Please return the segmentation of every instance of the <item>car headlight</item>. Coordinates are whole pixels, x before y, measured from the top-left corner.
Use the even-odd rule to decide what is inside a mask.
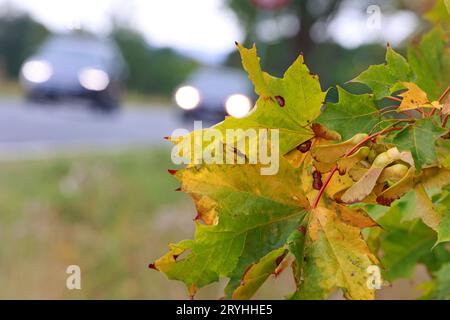
[[[251,109],[251,101],[247,96],[240,94],[235,94],[233,95],[232,95],[226,100],[225,107],[228,114],[236,118],[242,118],[246,116],[249,112]]]
[[[22,74],[24,78],[30,82],[35,83],[43,83],[49,80],[53,73],[53,69],[50,63],[44,60],[30,60],[23,65],[22,70]]]
[[[175,94],[175,100],[179,107],[186,110],[191,110],[195,108],[199,105],[201,98],[200,100],[200,95],[199,91],[195,88],[191,86],[183,86],[178,89]]]
[[[102,91],[106,89],[109,85],[110,81],[108,74],[104,71],[100,69],[88,68],[83,70],[79,73],[78,78],[80,83],[85,89],[93,91]]]

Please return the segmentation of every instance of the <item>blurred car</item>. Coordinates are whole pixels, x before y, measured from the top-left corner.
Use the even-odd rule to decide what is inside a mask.
[[[248,78],[247,74],[239,70],[223,67],[202,67],[191,75],[187,81],[176,90],[174,97],[176,104],[182,109],[182,115],[185,120],[197,120],[222,121],[227,114],[238,118],[244,117],[249,113],[253,106],[253,99],[252,86]]]
[[[36,53],[25,61],[21,70],[20,78],[28,99],[33,101],[52,100],[60,98],[83,98],[91,100],[94,106],[103,110],[112,110],[119,106],[122,85],[126,72],[126,66],[122,56],[114,42],[92,36],[82,35],[57,35],[51,37],[38,49]]]

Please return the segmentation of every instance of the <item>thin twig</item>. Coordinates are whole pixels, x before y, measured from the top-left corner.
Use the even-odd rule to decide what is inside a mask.
[[[402,99],[395,97],[390,96],[386,96],[385,98],[392,101],[399,102],[401,103],[402,101]]]

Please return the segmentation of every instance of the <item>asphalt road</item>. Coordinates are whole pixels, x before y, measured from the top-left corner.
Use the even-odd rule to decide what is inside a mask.
[[[105,114],[93,111],[81,104],[35,105],[26,103],[16,99],[0,99],[0,157],[26,157],[31,155],[38,156],[61,151],[76,151],[82,149],[102,150],[107,149],[115,149],[133,146],[153,146],[165,143],[163,137],[169,135],[174,129],[186,127],[179,119],[176,108],[152,106],[147,108],[131,107],[123,108],[114,114]]]

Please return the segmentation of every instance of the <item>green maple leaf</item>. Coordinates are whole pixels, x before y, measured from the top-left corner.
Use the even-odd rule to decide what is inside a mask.
[[[260,65],[255,45],[250,50],[238,45],[243,65],[255,87],[255,92],[260,96],[254,109],[244,118],[227,117],[224,121],[212,127],[221,131],[225,134],[227,129],[238,129],[242,130],[253,129],[257,130],[262,128],[279,130],[279,146],[280,154],[284,155],[302,143],[312,138],[314,134],[310,126],[319,115],[327,93],[322,91],[318,76],[311,73],[304,63],[304,57],[300,55],[284,74],[283,78],[276,78],[262,71]],[[238,150],[248,155],[249,150]],[[189,143],[188,139],[180,141]],[[237,141],[243,137],[237,137]]]
[[[233,293],[232,298],[238,300],[243,300],[250,299],[262,285],[266,281],[269,276],[273,274],[280,263],[287,253],[287,249],[281,248],[271,252],[265,256],[259,261],[248,268],[240,281],[239,285]]]
[[[449,39],[450,35],[439,28],[434,28],[433,30],[426,34],[418,45],[408,47],[408,60],[411,67],[416,76],[416,83],[420,88],[426,92],[431,101],[438,99],[450,83],[450,59],[450,43]]]
[[[441,265],[439,270],[435,271],[433,274],[433,280],[429,282],[422,285],[421,286],[422,289],[425,289],[426,293],[421,299],[434,300],[450,300],[450,262]]]
[[[312,138],[314,134],[309,125],[319,116],[326,94],[321,88],[318,76],[310,73],[301,54],[297,59],[288,69],[281,79],[269,75],[261,70],[255,45],[250,50],[238,45],[243,65],[255,87],[255,92],[260,96],[256,103],[255,109],[246,117],[242,119],[229,117],[219,124],[215,128],[222,130],[238,128],[245,130],[251,128],[268,128],[279,129],[280,154],[284,155],[302,143]]]
[[[351,81],[352,82],[357,82],[365,84],[372,90],[374,95],[377,100],[390,95],[394,92],[402,88],[401,82],[409,82],[414,79],[414,75],[408,63],[404,57],[396,52],[388,45],[386,53],[386,64],[372,65],[365,71]]]
[[[339,102],[327,104],[324,111],[316,121],[330,129],[336,131],[341,135],[343,140],[347,140],[359,133],[368,133],[373,129],[374,129],[381,119],[373,98],[370,94],[356,95],[352,94],[339,87],[338,86]]]
[[[416,169],[420,170],[425,165],[434,165],[438,164],[435,141],[441,136],[446,133],[446,130],[438,126],[434,123],[434,119],[430,118],[418,120],[415,124],[408,126],[394,136],[392,142],[398,147],[400,151],[410,150],[412,154],[415,163]]]
[[[375,206],[369,208],[369,213],[382,228],[381,233],[376,236],[379,249],[383,254],[381,257],[381,263],[384,267],[383,277],[387,280],[391,281],[402,278],[410,278],[413,274],[416,264],[430,253],[436,241],[436,235],[433,231],[418,220],[407,222],[403,221],[404,215],[408,213],[409,204],[406,197],[393,203],[390,208]],[[374,229],[375,233],[380,231]]]
[[[198,217],[203,223],[197,222],[195,240],[184,241],[176,245],[171,245],[171,251],[155,262],[155,267],[166,274],[169,278],[182,281],[189,287],[202,287],[223,277],[238,273],[241,277],[247,267],[257,262],[270,252],[284,246],[289,236],[299,224],[306,213],[305,208],[308,204],[300,188],[299,174],[287,162],[281,161],[278,175],[272,176],[261,176],[259,165],[212,165],[198,169],[193,167],[179,171],[175,176],[182,181],[182,189],[193,197],[198,211]],[[184,258],[175,258],[184,252]]]
[[[442,217],[439,225],[437,229],[438,234],[438,238],[437,243],[448,242],[450,241],[450,184],[442,194],[436,205],[438,211]]]
[[[439,299],[450,299],[450,263],[449,263],[442,265],[441,269],[434,274],[436,279],[436,298]]]

